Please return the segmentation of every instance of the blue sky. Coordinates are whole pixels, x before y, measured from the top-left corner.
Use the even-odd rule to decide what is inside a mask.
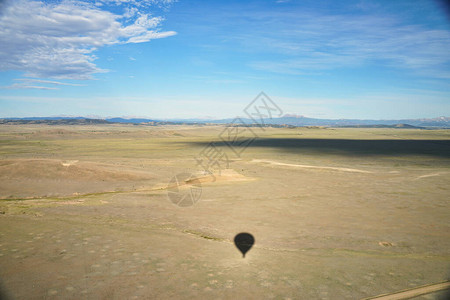
[[[450,116],[450,15],[443,1],[311,1],[307,0],[241,1],[106,0],[88,1],[42,1],[16,0],[1,2],[0,9],[0,117],[54,116],[59,115],[82,116],[136,116],[160,119],[171,118],[222,118],[243,115],[242,111],[261,90],[271,97],[284,112],[320,118],[355,118],[390,119]]]

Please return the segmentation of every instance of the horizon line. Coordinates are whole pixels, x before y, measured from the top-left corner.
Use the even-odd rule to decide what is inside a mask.
[[[75,116],[59,115],[54,116],[39,116],[17,117],[0,117],[0,119],[26,119],[39,118],[43,119],[50,118],[55,118],[74,119],[79,118],[95,120],[105,120],[109,119],[118,118],[127,120],[138,119],[145,119],[153,121],[170,121],[177,120],[179,121],[186,120],[216,121],[241,118],[239,119],[247,119],[251,120],[250,118],[246,117],[237,116],[233,117],[217,118],[193,117],[181,118],[156,118],[144,116],[108,116],[104,117],[100,116],[85,116],[79,115]],[[378,121],[408,120],[437,119],[444,118],[449,119],[450,117],[446,116],[427,117],[409,118],[401,118],[381,119],[359,118],[326,118],[310,117],[302,115],[286,114],[280,117],[266,118],[262,118],[265,120],[285,118],[295,118],[299,119],[304,118],[310,119],[327,120],[358,120],[365,121],[365,120]]]

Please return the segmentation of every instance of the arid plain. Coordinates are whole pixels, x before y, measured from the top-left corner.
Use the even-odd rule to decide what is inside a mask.
[[[246,147],[236,147],[239,157],[221,141],[225,126],[197,126],[95,125],[91,126],[1,125],[0,130],[0,280],[2,296],[14,299],[201,299],[357,299],[447,280],[450,273],[450,130],[437,130],[362,128],[252,128],[257,138]],[[168,197],[167,184],[176,174],[201,172],[195,158],[211,142],[229,156],[230,164],[213,180],[202,180],[201,198],[194,206],[182,207],[173,204]],[[234,236],[241,232],[251,233],[257,241],[244,259],[233,243]],[[433,299],[439,294],[431,294],[421,299]]]

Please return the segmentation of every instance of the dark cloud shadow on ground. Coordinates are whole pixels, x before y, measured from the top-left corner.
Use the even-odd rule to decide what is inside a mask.
[[[256,138],[253,142],[247,143],[244,138],[240,143],[231,143],[237,152],[246,151],[243,149],[247,147],[276,148],[286,151],[293,152],[306,152],[313,151],[326,154],[337,154],[361,156],[380,155],[425,155],[446,158],[450,158],[450,140],[409,140],[405,139],[399,140],[383,140],[349,139],[313,139],[291,138]],[[221,140],[212,141],[217,146],[227,147],[227,143]],[[201,146],[206,146],[211,142],[192,142]]]

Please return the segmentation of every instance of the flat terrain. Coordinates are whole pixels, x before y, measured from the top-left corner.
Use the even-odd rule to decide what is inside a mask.
[[[256,138],[252,143],[229,148],[218,136],[227,137],[228,131],[223,126],[184,126],[102,125],[64,126],[32,125],[1,125],[0,130],[0,287],[3,297],[15,299],[245,299],[359,299],[446,280],[450,274],[450,131],[406,129],[256,128],[243,133]],[[229,157],[229,165],[215,166],[214,177],[207,174],[201,178],[201,198],[195,205],[183,207],[175,205],[168,196],[167,185],[179,173],[203,174],[196,160],[211,142]],[[251,233],[257,241],[244,259],[233,243],[234,236],[241,232]],[[418,299],[434,299],[444,294],[424,295]],[[179,189],[185,192],[189,185]]]

